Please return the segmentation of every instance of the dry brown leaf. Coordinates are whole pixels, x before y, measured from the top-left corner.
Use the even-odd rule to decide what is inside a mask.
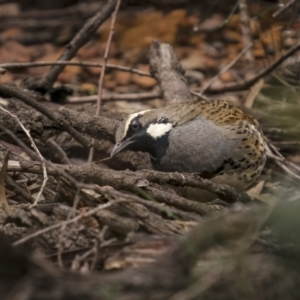
[[[265,183],[265,181],[259,181],[256,185],[247,191],[247,194],[252,198],[256,198],[260,195]]]

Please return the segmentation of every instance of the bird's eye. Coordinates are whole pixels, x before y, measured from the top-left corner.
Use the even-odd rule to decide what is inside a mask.
[[[137,120],[133,120],[130,126],[133,131],[135,131],[139,129],[140,128],[140,124]]]

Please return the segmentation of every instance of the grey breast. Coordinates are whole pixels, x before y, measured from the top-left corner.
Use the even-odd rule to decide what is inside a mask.
[[[230,143],[227,138],[223,128],[215,125],[212,121],[199,117],[187,123],[172,129],[169,136],[169,146],[165,154],[157,165],[154,165],[154,168],[163,171],[171,172],[174,171],[196,173],[208,172],[213,174],[221,167],[230,154]]]

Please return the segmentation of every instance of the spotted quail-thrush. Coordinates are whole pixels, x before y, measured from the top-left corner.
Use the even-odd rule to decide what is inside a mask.
[[[266,158],[263,137],[257,121],[239,109],[222,100],[203,100],[201,101],[175,104],[162,108],[142,111],[129,115],[120,125],[116,134],[116,144],[112,150],[111,157],[124,150],[148,152],[154,169],[167,172],[177,171],[201,174],[204,178],[211,178],[214,182],[228,184],[241,191],[246,189],[257,180],[264,166]]]

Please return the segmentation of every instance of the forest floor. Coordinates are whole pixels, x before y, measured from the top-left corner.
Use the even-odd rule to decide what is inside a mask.
[[[186,1],[184,5],[158,1],[137,5],[111,0],[107,1],[73,1],[73,5],[48,9],[37,6],[29,8],[12,1],[0,5],[0,228],[1,232],[0,263],[0,299],[64,299],[241,299],[300,299],[299,217],[300,147],[299,53],[300,49],[298,3],[290,0],[281,16],[278,4],[253,1],[217,1],[209,5]],[[265,136],[268,160],[259,181],[246,193],[240,193],[228,186],[220,187],[194,174],[163,173],[152,171],[147,154],[129,152],[110,158],[116,130],[120,120],[130,112],[163,107],[178,95],[198,98],[220,98],[228,101],[258,119]],[[214,193],[218,199],[212,202],[189,200],[176,193],[171,186],[197,186]]]

